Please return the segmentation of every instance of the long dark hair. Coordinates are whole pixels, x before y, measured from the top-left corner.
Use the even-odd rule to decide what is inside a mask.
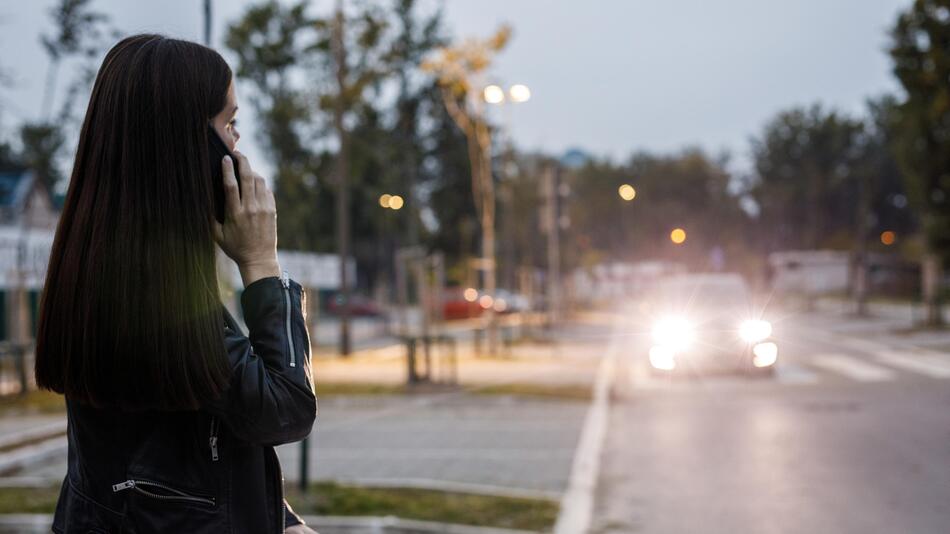
[[[218,289],[213,228],[213,194],[207,145],[208,121],[224,109],[233,72],[217,52],[200,44],[144,33],[122,39],[108,53],[99,69],[81,130],[71,178],[55,236],[39,311],[35,375],[39,386],[94,405],[130,408],[194,409],[226,389],[229,372],[223,338],[223,313]]]

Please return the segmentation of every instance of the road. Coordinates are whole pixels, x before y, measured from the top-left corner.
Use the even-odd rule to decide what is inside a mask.
[[[892,332],[899,325],[890,319],[860,320],[838,314],[817,312],[789,314],[775,324],[782,351],[775,378],[752,378],[724,375],[698,375],[677,380],[650,377],[642,357],[642,336],[633,335],[628,350],[619,358],[591,529],[595,533],[892,533],[950,533],[950,353],[912,344],[913,337]]]

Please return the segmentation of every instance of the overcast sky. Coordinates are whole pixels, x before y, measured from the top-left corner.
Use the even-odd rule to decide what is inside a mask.
[[[909,0],[446,0],[446,23],[454,37],[487,36],[503,21],[514,26],[514,38],[492,71],[492,80],[505,85],[524,83],[532,89],[532,100],[512,108],[507,120],[519,146],[559,153],[575,145],[593,153],[620,159],[639,149],[673,151],[694,144],[716,153],[726,149],[735,155],[737,168],[747,167],[748,141],[776,111],[793,106],[818,102],[855,114],[862,112],[865,98],[897,90],[885,50],[888,30],[898,11],[913,3]],[[38,117],[47,61],[37,36],[52,29],[46,12],[55,0],[0,0],[0,67],[13,76],[15,87],[3,91],[0,125],[7,130],[24,120]],[[93,0],[96,9],[110,13],[114,25],[126,33],[151,31],[191,40],[202,40],[201,0]],[[216,42],[222,36],[224,25],[238,17],[252,0],[215,0]],[[241,113],[242,149],[266,170],[254,141],[253,116]],[[331,1],[313,1],[318,10],[327,8]]]

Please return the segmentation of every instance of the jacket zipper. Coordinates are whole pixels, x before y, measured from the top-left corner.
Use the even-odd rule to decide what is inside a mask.
[[[218,444],[218,421],[216,416],[212,416],[211,421],[211,428],[209,438],[209,443],[211,454],[212,461],[219,461]]]
[[[290,367],[296,367],[296,360],[295,349],[293,341],[291,323],[291,300],[289,279],[288,272],[284,270],[281,277],[281,282],[283,286],[285,294],[286,326],[287,335],[290,351]]]
[[[129,489],[133,489],[138,492],[149,497],[165,500],[178,500],[199,503],[214,506],[215,502],[214,498],[198,497],[160,483],[138,479],[130,479],[112,486],[114,492],[119,492]],[[147,487],[151,486],[157,488],[173,493],[175,495],[164,495],[152,492],[142,487]]]

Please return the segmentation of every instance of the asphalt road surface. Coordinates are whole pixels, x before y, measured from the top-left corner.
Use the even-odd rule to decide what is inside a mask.
[[[912,345],[886,320],[858,320],[834,313],[793,313],[775,323],[781,354],[776,374],[772,378],[698,374],[671,379],[651,376],[647,371],[642,336],[632,335],[629,349],[619,358],[591,533],[950,533],[950,353]]]

